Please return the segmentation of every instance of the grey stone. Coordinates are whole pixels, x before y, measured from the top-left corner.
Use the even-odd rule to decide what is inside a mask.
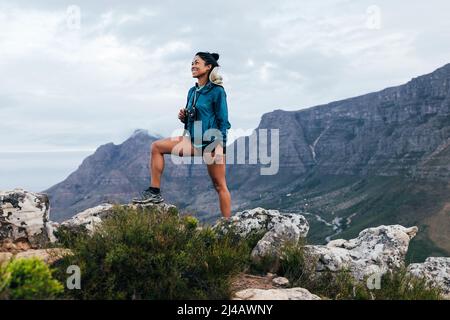
[[[46,194],[30,192],[19,188],[9,191],[0,191],[0,244],[6,241],[14,243],[19,241],[28,243],[32,248],[40,248],[45,246],[53,240],[53,227],[49,220],[49,200]]]
[[[430,284],[440,287],[443,291],[444,295],[450,298],[450,257],[428,257],[424,263],[416,263],[408,265],[407,271],[411,274],[416,276],[425,278]]]
[[[261,233],[264,235],[252,251],[251,256],[254,262],[260,261],[263,257],[279,255],[281,247],[286,243],[298,243],[299,240],[306,237],[309,230],[309,225],[306,219],[302,215],[293,213],[281,213],[277,210],[269,210],[260,207],[242,211],[233,215],[229,221],[221,221],[214,226],[214,229],[222,232],[226,232],[232,228],[242,237],[246,237],[253,232]]]
[[[233,300],[321,300],[320,297],[311,293],[307,290],[303,288],[276,289],[254,289],[250,288],[236,292]]]
[[[333,272],[343,270],[349,270],[357,280],[362,280],[367,276],[374,274],[382,274],[389,270],[404,266],[404,259],[411,239],[416,235],[418,228],[414,227],[407,228],[400,225],[395,225],[385,226],[383,225],[378,227],[366,229],[360,232],[357,238],[349,240],[338,239],[330,242],[326,245],[309,245],[305,246],[305,254],[313,260],[315,260],[317,272],[329,270]]]

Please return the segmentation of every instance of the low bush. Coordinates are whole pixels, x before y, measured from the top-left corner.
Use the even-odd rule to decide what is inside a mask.
[[[231,277],[247,268],[251,248],[248,242],[241,239],[231,232],[220,236],[209,227],[198,228],[198,221],[192,217],[180,217],[177,211],[161,212],[155,208],[141,208],[135,209],[115,206],[112,215],[96,228],[91,236],[75,236],[64,232],[64,244],[72,250],[73,255],[64,257],[58,264],[60,271],[59,275],[63,280],[67,276],[63,271],[70,265],[79,265],[81,273],[81,290],[66,290],[67,297],[83,299],[229,299]]]
[[[31,258],[29,259],[14,259],[8,263],[0,267],[0,299],[53,299],[59,296],[63,291],[63,285],[52,277],[52,270],[41,260],[37,258]]]

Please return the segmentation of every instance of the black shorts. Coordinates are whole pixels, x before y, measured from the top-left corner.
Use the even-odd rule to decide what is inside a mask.
[[[208,141],[203,141],[202,144],[206,144],[200,148],[202,149],[202,156],[205,151],[205,148],[214,142]],[[223,145],[223,154],[226,154],[226,145]],[[215,146],[212,150],[214,152],[215,150]],[[200,147],[196,148],[199,149]]]

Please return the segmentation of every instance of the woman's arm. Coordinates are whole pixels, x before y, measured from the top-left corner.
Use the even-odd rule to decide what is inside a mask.
[[[214,105],[214,109],[218,125],[218,128],[221,132],[223,145],[226,145],[227,137],[227,131],[231,126],[228,120],[228,115],[227,98],[225,90],[221,87],[220,86],[220,90],[218,94]]]

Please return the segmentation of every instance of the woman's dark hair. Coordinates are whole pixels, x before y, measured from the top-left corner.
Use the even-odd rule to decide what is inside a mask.
[[[201,58],[201,59],[205,61],[205,65],[210,65],[211,63],[212,67],[211,70],[208,72],[211,72],[214,67],[219,66],[218,62],[217,62],[219,59],[219,54],[217,53],[202,52],[198,52],[195,54]],[[208,75],[209,77],[209,74]]]

